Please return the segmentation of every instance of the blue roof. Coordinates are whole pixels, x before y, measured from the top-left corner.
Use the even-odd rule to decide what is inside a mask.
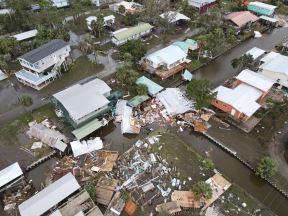
[[[163,87],[156,83],[144,76],[143,76],[139,78],[138,78],[136,82],[136,84],[143,84],[147,86],[148,88],[149,95],[153,96],[156,95],[156,94],[164,89]]]
[[[192,73],[186,69],[184,73],[182,75],[183,79],[189,81],[191,81],[193,77]]]

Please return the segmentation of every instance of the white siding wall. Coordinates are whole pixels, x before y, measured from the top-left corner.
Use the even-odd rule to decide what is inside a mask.
[[[23,59],[20,59],[20,64],[24,67],[28,68],[36,72],[36,73],[40,73],[57,63],[59,61],[60,57],[64,58],[68,57],[71,50],[70,46],[69,45],[65,47],[64,47],[61,49],[52,54],[37,62],[33,64],[33,65]]]

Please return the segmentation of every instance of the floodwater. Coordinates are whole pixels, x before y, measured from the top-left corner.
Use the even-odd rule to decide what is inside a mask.
[[[256,39],[251,39],[244,42],[228,52],[218,58],[206,66],[198,70],[194,74],[196,79],[206,79],[212,82],[213,86],[215,87],[221,84],[226,80],[238,74],[239,70],[232,68],[231,64],[231,60],[239,57],[246,52],[252,48],[257,47],[267,51],[271,51],[276,45],[280,44],[283,39],[288,35],[288,28],[280,28],[273,31],[269,33],[263,34],[263,37]]]
[[[216,169],[224,175],[231,181],[241,187],[254,197],[264,204],[276,214],[280,216],[287,216],[288,208],[288,199],[287,199],[267,183],[256,176],[245,166],[239,161],[207,139],[201,135],[185,130],[179,133],[177,132],[178,128],[173,127],[169,127],[170,130],[176,134],[198,152],[202,156],[211,158],[215,164]],[[96,136],[101,136],[105,143],[108,142],[111,149],[119,151],[120,154],[128,150],[137,140],[145,137],[149,132],[150,127],[155,130],[160,127],[157,124],[149,125],[149,129],[143,128],[140,135],[135,135],[123,136],[121,133],[121,128],[119,123],[112,123],[108,127],[104,127],[94,134]]]
[[[279,216],[287,216],[288,208],[288,199],[264,181],[254,175],[253,172],[232,156],[218,147],[216,145],[205,138],[199,135],[185,131],[181,133],[177,133],[175,128],[171,128],[175,133],[197,151],[204,156],[208,156],[214,161],[216,168],[233,182],[240,186]],[[275,45],[278,45],[288,33],[288,28],[279,28],[281,29],[276,29],[272,32],[263,35],[263,37],[259,39],[251,39],[243,43],[194,73],[196,79],[205,79],[210,80],[215,87],[219,85],[229,78],[236,75],[239,71],[237,69],[233,69],[230,63],[232,59],[237,58],[255,46],[263,49],[267,51],[274,49]],[[121,133],[119,124],[113,124],[113,127],[105,127],[96,134],[101,136],[104,140],[109,142],[112,149],[122,152],[126,151],[135,142],[146,135],[147,131],[145,131],[141,136],[123,136]],[[152,125],[151,128],[157,128],[157,125]]]
[[[171,128],[175,133],[197,151],[204,156],[209,156],[214,162],[217,169],[226,176],[234,183],[236,183],[261,202],[263,203],[274,212],[280,216],[287,216],[288,208],[288,199],[286,198],[267,183],[257,177],[246,167],[240,162],[205,138],[197,134],[186,131],[179,133],[177,133],[175,128]],[[286,35],[288,35],[288,28],[281,28],[273,31],[272,33],[266,34],[261,39],[252,39],[245,42],[209,64],[205,67],[195,72],[195,77],[198,79],[209,79],[215,87],[227,79],[237,74],[238,70],[232,69],[230,62],[231,60],[240,56],[255,46],[264,49],[268,51],[274,48],[275,45],[279,44]],[[121,131],[120,124],[114,123],[110,123],[109,126],[101,129],[93,135],[101,136],[106,144],[113,150],[117,150],[121,153],[127,150],[139,139],[143,138],[148,134],[149,130],[142,129],[141,135],[122,136]],[[44,183],[47,178],[47,171],[56,160],[49,160],[30,172],[29,171],[28,178],[33,180],[37,188],[40,189],[41,183]],[[149,128],[157,128],[157,125],[150,125]]]

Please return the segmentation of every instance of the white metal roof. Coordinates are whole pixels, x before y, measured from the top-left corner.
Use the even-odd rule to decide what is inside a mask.
[[[111,88],[103,81],[97,78],[83,84],[77,84],[70,87],[60,92],[53,95],[65,108],[69,113],[69,114],[73,119],[78,120],[84,117],[108,104],[109,104],[109,100],[103,95],[110,92]]]
[[[187,57],[187,55],[182,49],[177,46],[173,45],[170,45],[147,56],[146,58],[151,61],[155,64],[166,63],[164,64],[170,65],[182,59]]]
[[[279,56],[280,54],[272,51],[266,55],[262,58],[261,59],[260,61],[263,62],[268,62]]]
[[[11,36],[15,38],[16,38],[17,41],[21,41],[31,38],[35,37],[38,33],[38,31],[39,30],[35,29],[33,30],[32,30],[21,33]]]
[[[288,57],[280,54],[272,52],[270,53],[262,59],[260,60],[265,63],[259,66],[259,68],[265,70],[277,73],[282,73],[286,75],[288,75]]]
[[[142,7],[142,5],[138,3],[134,2],[121,1],[120,3],[116,3],[119,7],[120,5],[124,6],[126,10],[133,10],[137,7],[140,8],[138,7]]]
[[[273,18],[266,16],[262,15],[258,18],[274,23],[278,22],[279,21],[275,18]]]
[[[90,16],[86,18],[87,25],[91,25],[92,20],[93,21],[97,21],[97,17],[95,16]],[[106,21],[107,23],[107,21],[115,19],[115,16],[113,15],[107,15],[109,16],[105,16],[103,17],[104,21],[104,26]]]
[[[191,6],[193,6],[199,8],[204,5],[214,3],[212,2],[216,2],[216,0],[188,0],[188,4]]]
[[[60,211],[61,210],[56,209],[58,210],[55,211],[51,214],[48,216],[63,216]]]
[[[230,105],[240,112],[243,113],[249,117],[253,115],[261,106],[261,105],[256,102],[260,97],[261,97],[262,93],[261,91],[244,83],[242,83],[233,89],[227,88],[223,86],[218,87],[213,91],[217,92],[217,100],[218,100]]]
[[[191,19],[183,14],[182,14],[178,12],[173,11],[170,11],[166,12],[160,15],[161,18],[166,19],[168,19],[166,20],[170,23],[174,23],[181,20],[187,20],[187,21],[191,20]]]
[[[16,162],[5,168],[0,171],[0,187],[1,187],[14,180],[22,175],[23,173],[18,163],[19,162]]]
[[[74,141],[70,143],[73,153],[74,157],[77,157],[81,155],[89,153],[94,151],[99,150],[103,148],[103,143],[100,137],[96,137],[95,139],[86,141],[81,141],[83,142],[78,141]]]
[[[3,15],[12,13],[14,11],[11,9],[0,9],[0,15]]]
[[[262,92],[267,92],[273,85],[275,82],[275,81],[259,73],[254,72],[250,70],[246,69],[247,70],[244,70],[235,78],[258,89],[264,91]]]
[[[250,2],[249,5],[252,5],[263,8],[270,10],[274,10],[274,9],[278,7],[273,5],[272,5],[261,2],[256,1],[254,2]]]
[[[246,54],[248,54],[252,55],[252,56],[254,60],[258,58],[266,52],[266,51],[257,47],[253,47],[253,48],[247,51]]]
[[[168,114],[172,116],[179,114],[181,114],[193,109],[193,103],[186,98],[180,90],[181,89],[175,88],[167,88],[167,89],[157,94],[156,98],[157,97],[165,107]]]
[[[53,183],[29,199],[25,201],[19,205],[19,211],[21,216],[37,216],[41,215],[65,199],[80,188],[80,186],[74,176],[70,173],[69,173],[64,176]]]

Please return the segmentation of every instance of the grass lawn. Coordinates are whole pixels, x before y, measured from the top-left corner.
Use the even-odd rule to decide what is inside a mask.
[[[68,72],[63,72],[60,78],[57,79],[49,85],[41,90],[43,93],[55,92],[55,90],[60,90],[71,85],[76,83],[81,80],[87,77],[94,76],[104,68],[104,66],[102,65],[92,63],[86,56],[80,56],[71,66],[71,67]]]
[[[233,185],[222,195],[226,198],[224,202],[220,201],[220,199],[216,202],[218,207],[219,205],[221,212],[227,216],[243,216],[252,215],[271,216],[275,214],[271,212],[272,211],[266,209],[261,203],[256,200],[249,194],[238,186],[237,185]],[[257,209],[261,209],[261,211],[257,213],[255,213],[256,208]],[[244,208],[241,203],[246,203],[247,206]]]
[[[8,146],[10,150],[6,153],[13,154],[14,150],[17,155],[18,155],[16,159],[23,165],[23,164],[27,165],[50,153],[53,150],[48,146],[42,144],[42,148],[38,149],[31,150],[32,144],[38,140],[28,138],[26,134],[29,128],[28,123],[34,120],[40,122],[47,118],[50,120],[57,118],[54,111],[54,107],[52,104],[48,104],[39,108],[34,110],[35,111],[25,113],[14,119],[0,126],[0,138],[1,136],[0,145],[4,147]],[[10,159],[8,155],[3,158],[4,161]],[[27,153],[29,150],[30,154],[23,153],[24,148]],[[19,155],[19,152],[22,152],[22,154]]]
[[[34,120],[38,122],[40,122],[47,118],[50,118],[55,117],[54,108],[51,103],[47,105],[43,106],[31,112],[28,112],[22,115],[17,118],[10,121],[0,126],[0,132],[1,142],[4,142],[5,144],[14,145],[22,145],[23,143],[18,137],[19,134],[24,134],[28,128],[28,123]]]
[[[204,158],[197,153],[194,149],[183,141],[175,134],[166,129],[160,129],[151,133],[149,136],[161,135],[159,142],[152,145],[150,152],[156,153],[156,154],[161,156],[162,159],[167,161],[171,166],[176,167],[176,176],[182,180],[186,180],[185,188],[182,188],[182,190],[189,190],[193,184],[200,180],[205,180],[214,175],[213,170],[205,170],[201,162]],[[271,211],[267,210],[261,203],[252,197],[252,196],[237,185],[233,184],[231,188],[222,195],[225,197],[224,203],[220,198],[215,204],[225,216],[244,216],[252,214],[257,208],[262,210],[256,215],[269,216],[275,215]],[[244,208],[242,207],[242,203],[246,203],[247,206]],[[187,177],[191,177],[193,181],[188,181]],[[240,208],[240,211],[235,210]],[[194,215],[198,215],[197,213]]]
[[[179,138],[178,136],[166,129],[161,129],[151,133],[149,136],[161,135],[159,142],[152,145],[151,152],[155,153],[168,162],[171,166],[176,167],[176,174],[178,179],[179,177],[182,181],[186,179],[186,186],[185,184],[186,189],[191,189],[192,184],[193,184],[200,180],[205,180],[214,174],[211,170],[206,170],[202,167],[203,163],[201,162],[204,158],[201,156],[193,149]],[[192,177],[192,181],[188,181],[188,177]]]
[[[264,114],[263,118],[260,122],[253,130],[250,135],[257,137],[258,140],[263,144],[267,144],[271,139],[276,132],[284,125],[285,121],[288,121],[288,108],[287,110],[288,105],[288,101],[286,101],[282,103],[274,103],[272,107]]]

